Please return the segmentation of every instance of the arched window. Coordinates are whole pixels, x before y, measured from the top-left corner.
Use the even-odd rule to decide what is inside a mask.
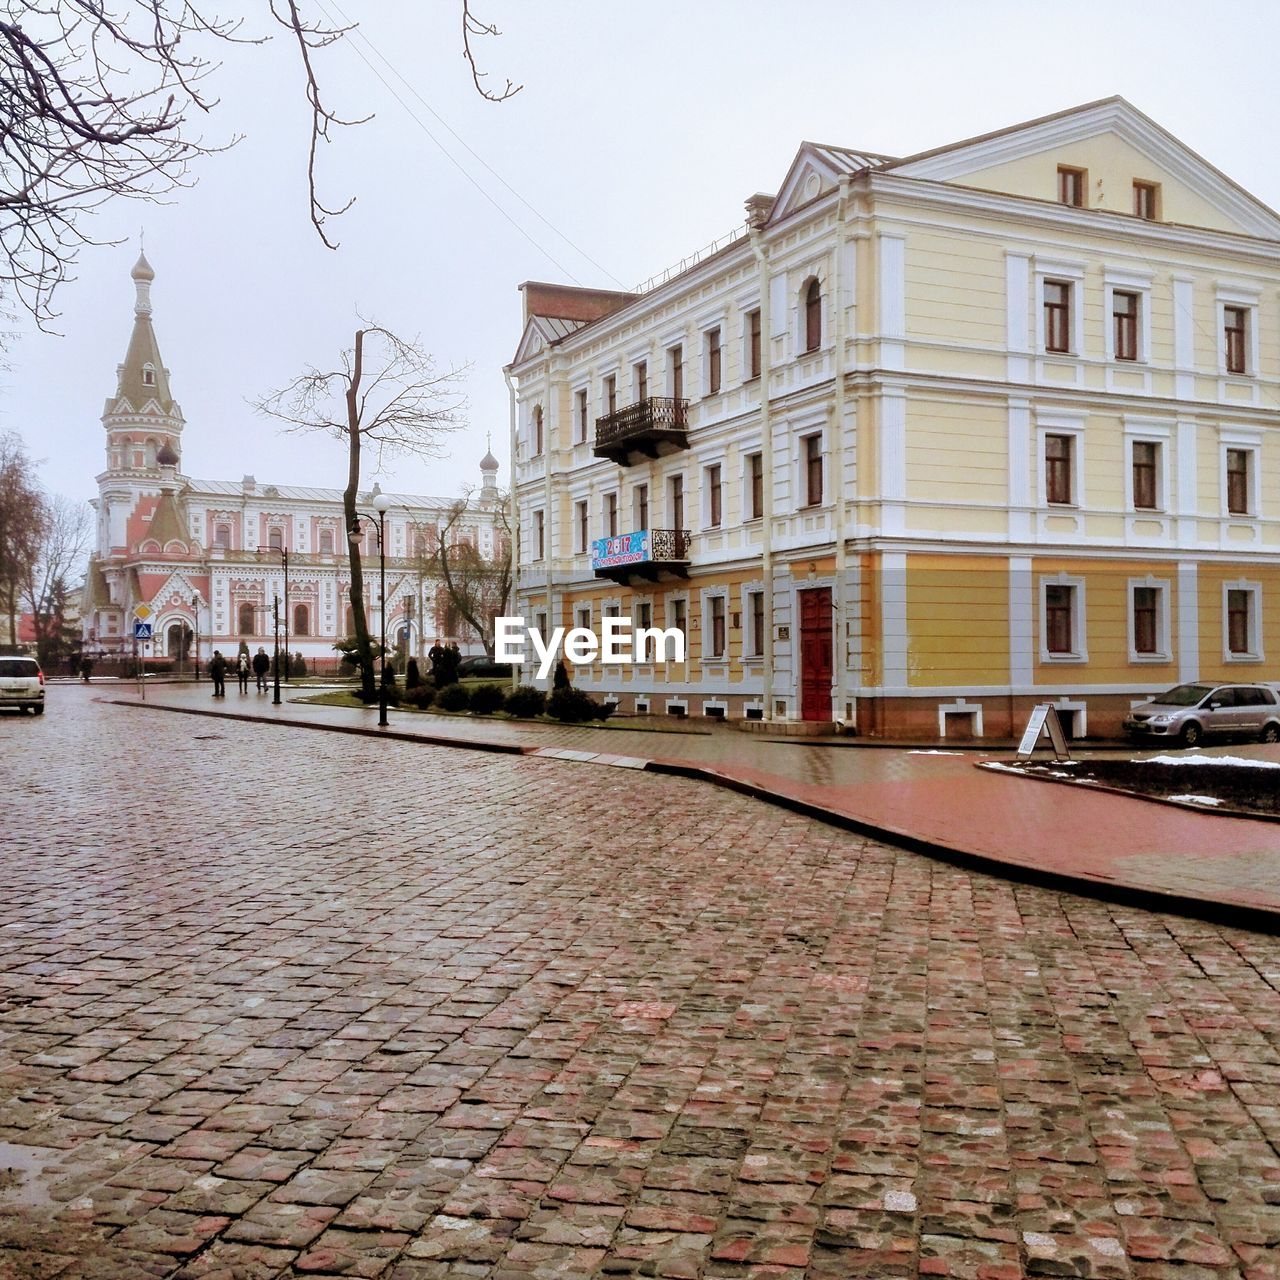
[[[319,537],[319,549],[321,554],[326,555],[330,555],[334,554],[334,537],[332,529],[326,528],[320,530]]]
[[[157,446],[155,440],[148,438],[145,443],[145,466],[152,467],[156,466]]]
[[[269,550],[277,552],[283,550],[283,530],[278,527],[272,527],[269,531]]]
[[[231,549],[231,526],[225,523],[221,523],[216,526],[214,543],[215,547],[225,550]]]
[[[295,636],[310,636],[310,630],[309,607],[305,604],[298,604],[294,607],[293,616],[293,632]]]
[[[345,634],[349,637],[355,635],[354,616],[353,606],[347,604],[345,612]]]
[[[148,363],[143,366],[142,376],[144,386],[155,386],[155,377],[154,366]]]
[[[817,350],[821,344],[822,334],[822,320],[821,289],[818,279],[814,278],[809,281],[804,294],[804,350],[808,352]]]
[[[242,636],[252,636],[254,632],[254,617],[255,611],[253,603],[241,603],[238,612],[238,633]]]

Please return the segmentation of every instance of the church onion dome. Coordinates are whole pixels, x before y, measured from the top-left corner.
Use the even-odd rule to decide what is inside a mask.
[[[132,270],[131,274],[132,280],[150,282],[154,280],[156,274],[143,253],[140,253],[139,257]]]
[[[157,464],[161,466],[172,466],[176,467],[180,461],[179,456],[170,442],[166,441],[160,448],[156,455]]]
[[[500,464],[496,458],[492,455],[491,451],[487,451],[479,464],[481,471],[496,471],[500,468]]]

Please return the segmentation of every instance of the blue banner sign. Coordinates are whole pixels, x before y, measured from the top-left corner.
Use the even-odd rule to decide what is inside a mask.
[[[593,570],[641,563],[649,560],[649,532],[645,530],[594,540],[591,545],[592,563]]]

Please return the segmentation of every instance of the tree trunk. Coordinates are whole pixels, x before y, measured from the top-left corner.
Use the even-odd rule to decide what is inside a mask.
[[[361,680],[361,699],[370,704],[376,697],[372,650],[364,606],[363,571],[358,538],[359,523],[356,505],[360,483],[361,433],[358,394],[362,373],[364,331],[355,333],[354,363],[346,394],[348,423],[349,467],[348,480],[343,497],[344,517],[347,531],[350,574],[350,598]]]

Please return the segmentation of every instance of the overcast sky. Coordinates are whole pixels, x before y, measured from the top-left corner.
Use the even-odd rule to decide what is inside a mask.
[[[245,134],[235,149],[199,163],[197,184],[162,206],[121,202],[96,219],[96,235],[132,237],[128,244],[85,251],[74,280],[57,295],[59,337],[42,334],[21,318],[0,381],[0,425],[23,433],[49,490],[87,499],[105,462],[100,417],[130,335],[138,228],[145,227],[157,337],[185,418],[183,471],[196,477],[341,487],[346,463],[339,442],[280,435],[247,404],[313,362],[327,368],[364,316],[421,339],[442,367],[466,366],[467,427],[449,440],[447,460],[396,464],[382,487],[445,495],[477,479],[488,431],[507,482],[507,397],[502,375],[521,334],[519,284],[528,278],[628,289],[741,224],[747,195],[776,190],[804,138],[903,155],[1119,92],[1273,208],[1280,207],[1278,151],[1280,4],[1248,0],[1223,8],[1176,0],[1123,4],[903,0],[891,5],[818,0],[472,0],[504,33],[477,46],[495,86],[508,77],[525,87],[501,106],[479,99],[462,56],[455,0],[321,0],[320,10],[360,22],[358,36],[316,58],[331,107],[373,121],[343,132],[320,158],[322,193],[332,204],[356,195],[355,207],[332,225],[340,250],[323,249],[306,219],[306,113],[288,45],[229,50],[216,83],[222,106],[200,125],[210,142]]]

